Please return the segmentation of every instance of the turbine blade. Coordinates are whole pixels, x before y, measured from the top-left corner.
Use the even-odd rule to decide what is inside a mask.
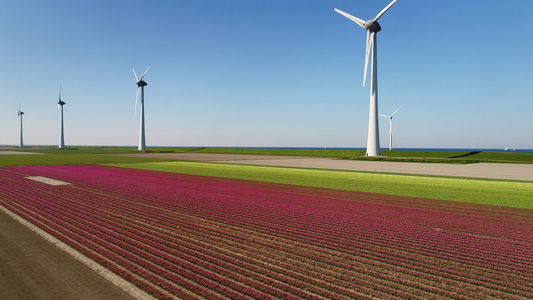
[[[136,97],[135,108],[134,112],[136,112],[137,102],[138,102],[138,98],[140,87],[138,87]]]
[[[132,70],[133,68],[133,72],[137,82],[139,81],[139,80],[135,71],[133,67]]]
[[[146,70],[142,76],[140,80],[144,80],[143,79],[145,76],[150,67],[150,65]]]
[[[59,110],[62,102],[61,98],[62,92],[62,85],[60,84],[59,100],[58,103],[58,112]]]
[[[378,21],[379,18],[391,7],[397,2],[397,0],[393,0],[392,2],[379,13],[376,16],[373,20],[374,22]]]
[[[373,39],[374,33],[368,30],[367,31],[367,38],[366,51],[365,60],[364,77],[363,86],[367,85],[366,84],[367,72],[368,68],[368,64],[370,51],[373,46]]]
[[[395,115],[394,114],[396,114],[403,105],[403,104],[395,111],[393,112],[395,113],[391,114],[391,117]]]
[[[334,10],[340,14],[346,17],[355,22],[359,25],[364,28],[365,26],[365,21],[340,10],[336,8]]]
[[[378,115],[386,118],[388,118],[390,117],[382,114],[380,114]]]

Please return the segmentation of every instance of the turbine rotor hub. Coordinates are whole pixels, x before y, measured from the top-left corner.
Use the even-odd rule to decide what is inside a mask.
[[[369,30],[369,31],[377,33],[378,32],[382,29],[380,25],[377,21],[370,20],[366,22],[365,23],[365,29]]]
[[[147,83],[145,81],[141,80],[140,79],[137,83],[138,86],[141,87],[147,86]]]

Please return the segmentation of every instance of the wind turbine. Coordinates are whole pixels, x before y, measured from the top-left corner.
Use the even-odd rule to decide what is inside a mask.
[[[25,112],[22,112],[20,108],[20,104],[19,103],[18,117],[20,120],[20,133],[19,144],[19,148],[23,148],[24,147],[23,142],[23,122],[22,117],[24,113]]]
[[[348,18],[367,30],[367,38],[363,87],[366,83],[367,71],[370,51],[372,48],[371,71],[370,107],[367,146],[366,156],[380,156],[379,130],[378,119],[378,100],[377,77],[377,33],[382,30],[380,24],[377,22],[380,17],[397,2],[397,0],[393,0],[390,4],[377,14],[375,18],[367,21],[365,21],[335,8],[335,11]]]
[[[140,79],[138,79],[137,75],[134,69],[133,70],[136,79],[136,83],[138,87],[137,92],[136,98],[135,111],[136,111],[137,104],[139,92],[139,88],[141,91],[141,97],[140,120],[140,133],[138,150],[146,150],[145,135],[145,128],[144,105],[144,88],[147,84],[143,79],[145,76],[150,66],[149,66],[144,73]]]
[[[392,132],[393,134],[392,127],[392,119],[393,117],[399,110],[403,105],[403,103],[400,107],[389,116],[381,114],[378,114],[381,116],[389,119],[390,121],[390,131],[389,146],[389,150],[392,151]]]
[[[60,134],[59,149],[63,149],[65,148],[64,137],[64,124],[63,111],[63,107],[66,103],[65,102],[61,100],[61,86],[60,89],[58,105],[58,110],[60,110]]]

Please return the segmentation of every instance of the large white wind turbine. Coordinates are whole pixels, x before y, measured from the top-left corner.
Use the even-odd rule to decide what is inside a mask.
[[[20,131],[19,144],[19,148],[23,148],[24,147],[23,142],[23,122],[22,117],[24,113],[25,112],[22,112],[19,104],[18,117],[20,120]]]
[[[63,107],[66,103],[65,102],[61,100],[61,87],[60,89],[58,105],[58,109],[60,110],[60,132],[59,149],[63,149],[65,148],[64,137],[64,124],[63,111]]]
[[[394,0],[371,20],[365,21],[335,8],[335,11],[348,18],[367,30],[367,38],[363,86],[365,86],[367,74],[369,55],[372,48],[371,71],[371,80],[370,103],[369,123],[366,156],[380,156],[379,130],[378,123],[378,100],[377,77],[377,33],[381,30],[381,26],[377,21],[388,9],[398,1]]]
[[[392,137],[393,133],[392,126],[392,119],[393,117],[399,110],[403,105],[403,103],[400,107],[389,116],[381,114],[378,114],[381,116],[389,119],[390,123],[390,131],[389,146],[389,150],[392,151]]]
[[[139,88],[141,91],[141,97],[140,120],[140,133],[138,150],[146,150],[145,133],[145,128],[144,105],[144,88],[147,84],[143,79],[147,72],[150,67],[151,66],[149,66],[144,73],[140,79],[138,79],[137,75],[134,69],[133,70],[136,79],[136,83],[138,87],[137,92],[135,108],[136,111],[139,92]]]

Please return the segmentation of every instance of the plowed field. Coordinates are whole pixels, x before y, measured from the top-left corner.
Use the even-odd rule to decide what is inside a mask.
[[[0,204],[105,266],[158,298],[303,299],[364,299],[368,298],[407,299],[455,298],[460,299],[533,299],[533,211],[394,196],[313,188],[99,166],[52,166],[0,168]],[[69,184],[49,184],[42,177],[64,182]],[[38,181],[27,177],[40,176]]]

